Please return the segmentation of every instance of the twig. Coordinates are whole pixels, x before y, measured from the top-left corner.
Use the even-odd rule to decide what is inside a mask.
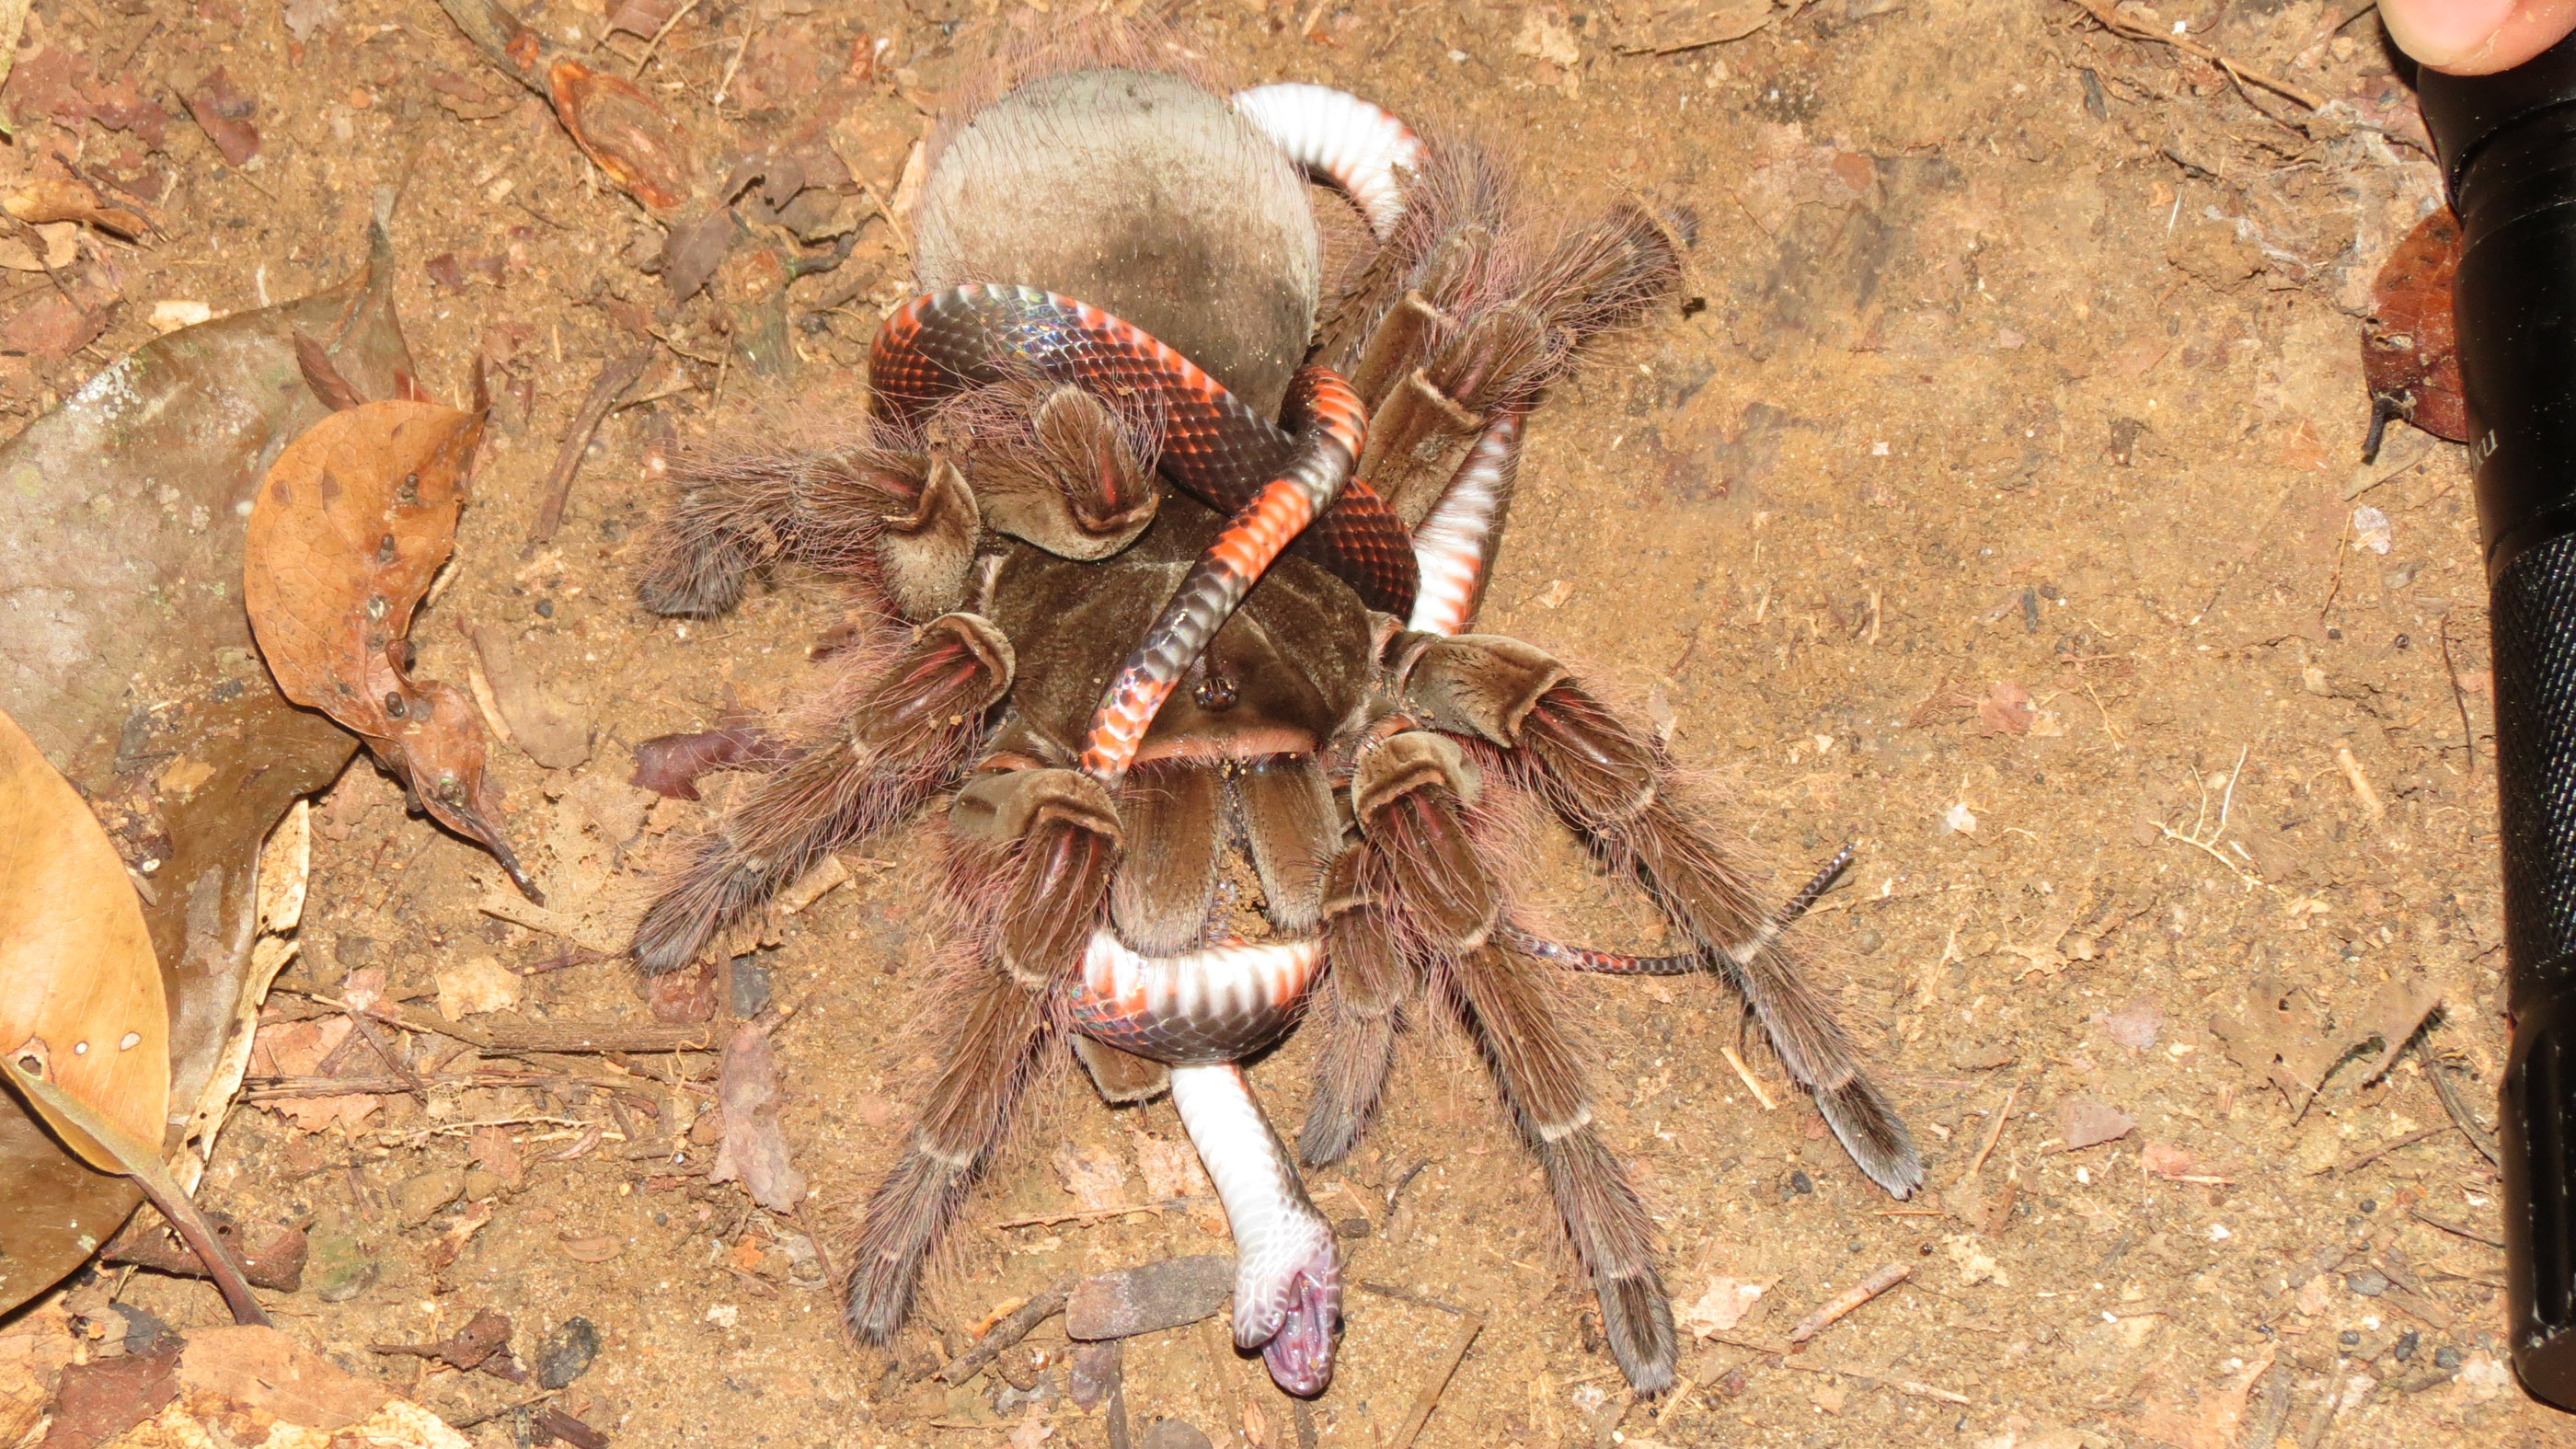
[[[1108,1208],[1082,1209],[1002,1220],[987,1225],[989,1229],[998,1230],[1113,1219],[1136,1213],[1158,1213],[1216,1200],[1206,1196],[1187,1196],[1158,1200],[1148,1203]]]
[[[2461,1238],[2502,1250],[2505,1246],[2503,1241],[2461,1225],[2456,1225],[2432,1216],[2418,1208],[2410,1209],[2410,1216],[2426,1225]]]
[[[363,1012],[350,1012],[347,1018],[371,1048],[403,1085],[402,1091],[426,1100],[426,1088],[419,1075],[400,1059],[372,1021]]]
[[[1464,1315],[1442,1359],[1434,1366],[1431,1376],[1417,1393],[1407,1418],[1390,1443],[1389,1449],[1410,1449],[1483,1325],[1482,1318],[1471,1313]]]
[[[2491,1166],[2501,1166],[2498,1149],[2472,1115],[2449,1081],[2445,1070],[2437,1061],[2427,1061],[2428,1074],[2443,1105],[2452,1122]]]
[[[2449,613],[2445,612],[2439,620],[2439,633],[2444,669],[2463,728],[2464,747],[2467,755],[2467,778],[2472,785],[2476,778],[2475,733],[2452,654],[2448,631]]]
[[[700,0],[689,0],[670,16],[655,32],[636,61],[630,73],[632,77],[640,77],[664,38],[680,20],[696,8]]]
[[[1774,1110],[1778,1105],[1759,1083],[1735,1049],[1729,1045],[1720,1047],[1722,1054],[1748,1089],[1752,1092],[1764,1110]]]
[[[1791,1344],[1802,1344],[1813,1338],[1824,1329],[1910,1276],[1910,1267],[1900,1262],[1885,1265],[1862,1281],[1819,1307],[1789,1331],[1785,1340]]]
[[[1998,1143],[2023,1082],[2017,1080],[2008,1090],[2007,1096],[1963,1179],[1977,1177]]]
[[[1767,1356],[1776,1366],[1811,1373],[1843,1376],[1948,1404],[1966,1405],[1971,1402],[1966,1396],[1916,1381],[1904,1380],[1840,1365],[1808,1362],[1797,1356],[1790,1346],[1720,1333],[1711,1336],[1717,1341]]]
[[[407,1030],[438,1035],[467,1043],[478,1050],[507,1056],[533,1052],[572,1054],[634,1052],[717,1051],[708,1029],[688,1026],[607,1023],[526,1025],[466,1025],[400,1003],[380,1001],[366,1013]],[[355,1014],[358,1009],[326,996],[306,992],[314,1001]]]
[[[2389,1142],[2358,1157],[2336,1170],[2339,1175],[2349,1175],[2367,1164],[2393,1152],[2418,1143],[2451,1130],[2449,1125],[2421,1129]]]
[[[1475,1316],[1469,1310],[1411,1291],[1371,1281],[1360,1280],[1353,1285],[1363,1291],[1461,1317]]]
[[[2324,98],[2266,72],[2235,63],[2217,50],[2178,34],[2170,34],[2151,29],[2118,15],[2105,0],[2072,0],[2114,34],[2133,40],[2163,43],[2216,66],[2241,83],[2250,83],[2292,100],[2311,112],[2324,105]]]
[[[610,411],[646,370],[654,348],[648,344],[603,367],[589,391],[555,458],[532,541],[541,544],[550,542],[559,528],[575,474],[593,436]]]
[[[1043,1290],[994,1324],[981,1340],[944,1366],[938,1377],[952,1387],[966,1383],[1046,1319],[1063,1310],[1077,1277],[1068,1275]]]

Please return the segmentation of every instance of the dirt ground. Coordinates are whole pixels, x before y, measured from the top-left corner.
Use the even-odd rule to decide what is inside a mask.
[[[1732,1067],[1737,1012],[1713,983],[1585,982],[1605,1126],[1651,1197],[1690,1341],[1679,1393],[1634,1403],[1600,1345],[1539,1179],[1456,1032],[1416,1033],[1385,1117],[1347,1167],[1309,1174],[1357,1279],[1336,1383],[1302,1413],[1209,1322],[1129,1343],[1123,1397],[1137,1436],[1174,1417],[1226,1444],[1388,1446],[1428,1391],[1423,1444],[2531,1445],[2569,1433],[2504,1368],[2495,1173],[2436,1095],[2443,1071],[2484,1132],[2504,1049],[2483,588],[2464,453],[2405,431],[2365,470],[2358,337],[2379,262],[2437,198],[2434,173],[2373,19],[2313,1],[2201,0],[2130,13],[2326,99],[2314,112],[2168,46],[2117,39],[2064,0],[1823,0],[1722,44],[1686,45],[1743,8],[1208,2],[1169,15],[1186,45],[1251,80],[1318,80],[1499,143],[1551,206],[1596,206],[1624,186],[1699,214],[1693,301],[1614,350],[1541,413],[1485,626],[1556,650],[1668,731],[1783,895],[1846,839],[1858,864],[1801,930],[1926,1151],[1932,1189],[1900,1205],[1867,1184],[1761,1052]],[[122,303],[108,332],[67,360],[0,359],[6,406],[23,420],[151,332],[155,303],[200,301],[218,315],[313,291],[361,262],[368,215],[388,208],[404,325],[431,391],[462,398],[478,349],[499,365],[501,407],[449,588],[418,631],[424,677],[466,677],[465,625],[499,623],[596,745],[566,771],[497,751],[512,836],[572,919],[628,910],[653,843],[706,813],[629,788],[632,743],[798,697],[835,603],[792,577],[711,628],[652,619],[627,579],[655,494],[647,453],[738,418],[763,388],[846,410],[875,320],[905,293],[902,255],[881,219],[862,224],[847,262],[787,286],[788,351],[758,365],[719,326],[777,284],[736,255],[590,450],[556,544],[526,544],[549,465],[592,379],[660,300],[657,229],[427,0],[38,0],[29,44],[160,87],[222,65],[265,139],[236,170],[172,98],[163,142],[21,105],[12,168],[54,147],[158,203],[164,236],[110,252]],[[853,879],[795,914],[719,983],[717,1019],[780,1002],[785,1132],[814,1196],[783,1219],[665,1150],[711,1098],[669,1056],[582,1067],[620,1088],[458,1089],[236,1111],[203,1198],[243,1218],[310,1222],[316,1264],[278,1314],[324,1351],[466,1422],[525,1391],[366,1347],[430,1341],[499,1306],[532,1342],[578,1315],[601,1347],[559,1402],[624,1445],[1105,1445],[1104,1413],[1067,1402],[1060,1320],[962,1389],[925,1375],[995,1308],[1069,1274],[1225,1248],[1213,1204],[1106,1214],[1166,1194],[1179,1123],[1167,1103],[1114,1113],[1062,1074],[985,1186],[895,1354],[849,1342],[817,1252],[898,1150],[924,1075],[922,849],[898,835],[846,855]],[[642,72],[647,91],[727,153],[827,131],[877,195],[997,31],[1046,29],[1067,7],[705,0],[671,23]],[[361,762],[320,806],[303,953],[283,984],[328,996],[367,969],[423,1007],[462,963],[549,966],[573,943],[477,911],[504,883],[484,853],[404,813],[399,788]],[[1653,919],[1561,845],[1533,867],[1542,907],[1573,938],[1652,946]],[[625,966],[604,961],[517,976],[523,1018],[649,1019]],[[2422,977],[2442,1013],[2383,1080],[2364,1082],[2389,1004]],[[1787,1328],[1884,1264],[1911,1276],[1786,1357]],[[125,1298],[183,1328],[224,1318],[205,1285],[141,1274]],[[1294,1040],[1253,1074],[1277,1120],[1301,1116],[1313,1046]],[[577,54],[603,42],[604,11],[568,0],[526,17]],[[594,58],[628,70],[647,42],[620,33]],[[1468,1320],[1482,1323],[1443,1390],[1436,1374]],[[836,92],[857,41],[875,77]]]

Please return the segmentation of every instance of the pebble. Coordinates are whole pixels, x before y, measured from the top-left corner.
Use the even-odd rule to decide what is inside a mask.
[[[735,1017],[747,1020],[757,1016],[772,1003],[772,982],[769,970],[757,962],[754,956],[748,953],[732,959],[729,965],[730,1006]]]
[[[1236,1265],[1231,1257],[1208,1255],[1170,1259],[1087,1278],[1075,1286],[1066,1305],[1066,1335],[1079,1341],[1125,1338],[1190,1324],[1213,1316],[1231,1303]]]
[[[488,1200],[500,1192],[506,1184],[506,1180],[496,1173],[478,1168],[466,1170],[463,1180],[463,1194],[468,1200],[478,1202]]]
[[[1123,1344],[1113,1341],[1079,1344],[1072,1353],[1068,1376],[1070,1397],[1077,1407],[1087,1412],[1098,1407],[1120,1381],[1123,1361]]]
[[[449,1167],[425,1172],[403,1180],[393,1191],[393,1200],[399,1221],[406,1227],[419,1227],[466,1191],[467,1174],[463,1168]]]
[[[2356,1294],[2367,1297],[2378,1297],[2384,1295],[2390,1287],[2390,1280],[2381,1272],[2373,1267],[2347,1276],[2346,1286]]]
[[[564,1321],[542,1339],[535,1356],[536,1377],[540,1387],[558,1391],[572,1383],[589,1369],[599,1350],[598,1331],[588,1319],[576,1316]]]
[[[1149,1428],[1139,1442],[1139,1449],[1211,1449],[1211,1442],[1205,1434],[1183,1421],[1175,1419],[1164,1419]]]

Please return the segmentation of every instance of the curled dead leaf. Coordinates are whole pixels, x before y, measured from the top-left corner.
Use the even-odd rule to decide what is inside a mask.
[[[39,177],[0,201],[0,209],[15,219],[34,225],[67,222],[84,223],[128,240],[139,240],[151,229],[145,218],[133,210],[106,204],[92,187],[75,179]]]
[[[2429,433],[2456,443],[2468,440],[2468,425],[2456,346],[2452,294],[2461,240],[2457,219],[2446,209],[2426,216],[2393,251],[2374,282],[2375,322],[2365,330],[2362,345],[2362,370],[2374,411],[2371,432],[2364,446],[2365,462],[2375,455],[2382,427],[2390,418],[2400,418]]]
[[[543,899],[521,869],[502,829],[499,794],[485,773],[485,737],[471,699],[453,684],[410,679],[408,633],[414,610],[450,554],[483,417],[424,402],[387,401],[336,411],[290,445],[271,468],[254,501],[245,553],[244,601],[263,654],[282,692],[359,733],[438,821],[486,845],[530,899]]]

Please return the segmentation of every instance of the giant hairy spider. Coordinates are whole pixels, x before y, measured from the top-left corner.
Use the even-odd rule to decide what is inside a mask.
[[[1513,485],[1524,418],[1594,336],[1635,322],[1672,292],[1688,222],[1629,205],[1572,228],[1534,217],[1483,151],[1420,139],[1377,108],[1316,87],[1268,86],[1225,101],[1190,79],[1098,51],[1022,68],[941,129],[915,221],[920,299],[886,323],[871,363],[877,414],[840,447],[804,452],[739,444],[685,464],[641,592],[656,611],[699,616],[732,607],[753,569],[792,558],[868,592],[912,633],[843,671],[785,752],[664,883],[634,942],[647,973],[689,965],[716,931],[833,849],[912,819],[944,794],[945,900],[976,958],[908,1150],[869,1201],[846,1291],[850,1324],[872,1342],[901,1326],[927,1256],[1057,1041],[1068,1040],[1111,1102],[1170,1092],[1222,1196],[1239,1248],[1235,1334],[1294,1393],[1328,1382],[1340,1291],[1332,1237],[1234,1063],[1279,1037],[1314,991],[1326,1046],[1297,1154],[1309,1166],[1337,1161],[1365,1130],[1387,1080],[1401,1014],[1426,995],[1467,1025],[1539,1160],[1629,1382],[1651,1394],[1674,1382],[1676,1343],[1646,1210],[1594,1125],[1578,1036],[1541,978],[1554,969],[1710,971],[1729,982],[1867,1175],[1902,1198],[1922,1177],[1910,1137],[1779,940],[1782,924],[1724,859],[1657,747],[1533,646],[1464,630],[1473,618]],[[1504,793],[1538,800],[1653,896],[1696,949],[1654,962],[1553,948],[1516,926],[1484,810]],[[1333,178],[1367,217],[1374,245],[1329,289],[1302,167]],[[1357,416],[1335,423],[1339,379],[1297,369],[1313,358],[1341,367],[1370,422],[1353,486],[1274,564],[1269,558],[1351,470]],[[1232,937],[1219,872],[1229,856],[1257,879],[1266,939]]]

